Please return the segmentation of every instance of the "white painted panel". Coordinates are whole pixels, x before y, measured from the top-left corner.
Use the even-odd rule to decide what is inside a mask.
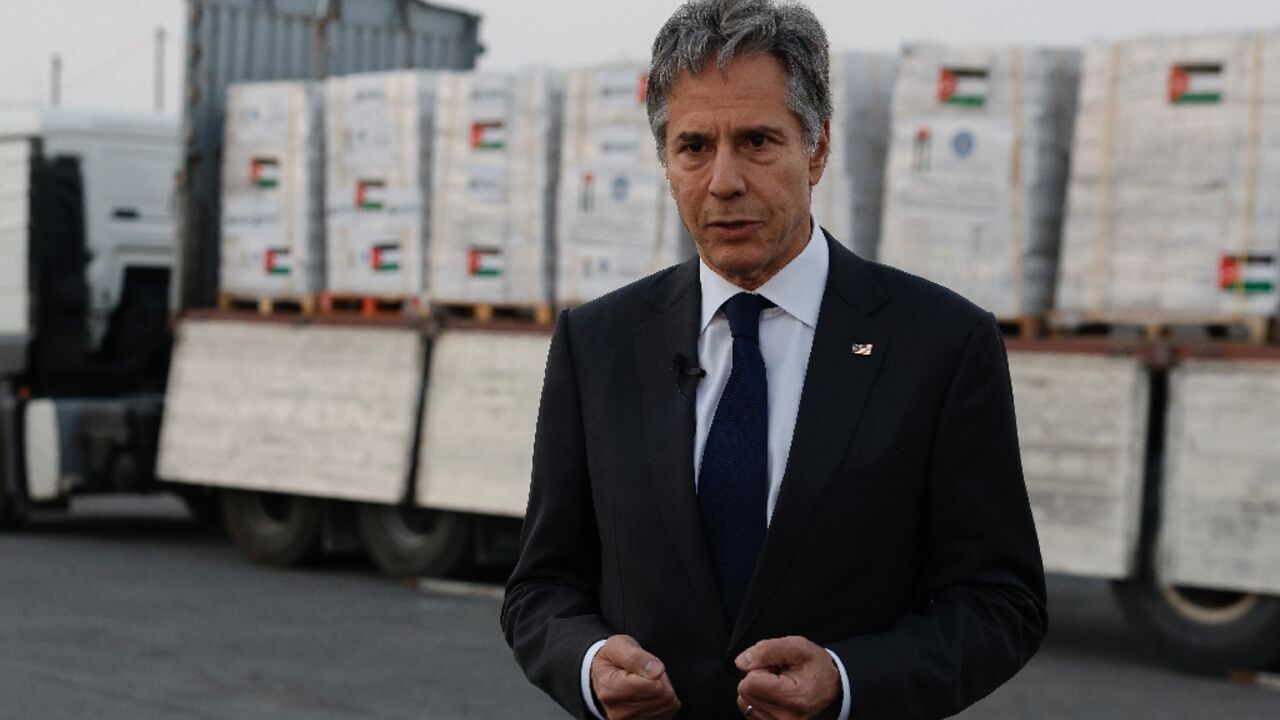
[[[1146,372],[1137,359],[1064,354],[1010,353],[1010,361],[1023,466],[1046,570],[1119,579],[1133,573],[1140,515],[1149,390]]]
[[[29,141],[22,140],[0,142],[0,335],[26,336],[29,332],[28,291],[28,200],[30,171]]]
[[[544,334],[457,331],[442,333],[433,346],[426,405],[417,499],[419,506],[519,517],[525,513],[532,465],[532,453],[538,408],[550,337]]]
[[[1192,361],[1171,372],[1167,431],[1166,468],[1159,567],[1164,579],[1177,584],[1280,593],[1280,362]]]
[[[219,321],[184,321],[180,327],[169,383],[162,428],[159,467],[161,477],[173,481],[395,504],[402,499],[408,476],[423,361],[423,345],[418,332],[408,329],[328,326]]]

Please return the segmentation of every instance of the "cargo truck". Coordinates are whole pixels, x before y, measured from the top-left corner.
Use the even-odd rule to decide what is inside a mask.
[[[0,516],[11,524],[36,504],[63,503],[74,493],[177,487],[200,509],[215,497],[236,545],[253,560],[284,566],[317,550],[363,547],[391,575],[437,574],[470,562],[509,558],[526,498],[533,430],[550,330],[537,324],[459,323],[436,317],[306,317],[217,310],[220,145],[226,85],[239,80],[312,79],[349,71],[412,67],[469,68],[478,52],[475,17],[415,2],[276,2],[268,7],[234,0],[190,0],[189,64],[176,196],[179,229],[175,246],[162,239],[104,240],[99,226],[172,222],[141,202],[99,203],[95,169],[49,132],[28,130],[0,147],[0,204],[0,382],[2,486]],[[1280,394],[1280,349],[1236,343],[1112,337],[1104,339],[1010,339],[1010,357],[1027,480],[1049,570],[1112,580],[1126,614],[1185,668],[1211,672],[1263,666],[1280,656],[1279,503],[1274,478],[1280,441],[1267,414]],[[72,247],[70,255],[47,253],[50,247]]]
[[[333,346],[358,350],[350,365],[333,369],[334,354],[306,358],[322,387],[350,390],[350,371],[377,371],[391,393],[380,417],[367,424],[320,396],[315,414],[306,402],[270,396],[256,407],[275,419],[291,411],[331,423],[317,447],[337,449],[351,475],[334,478],[344,466],[290,445],[265,472],[265,486],[249,471],[228,481],[218,473],[239,451],[185,473],[181,463],[166,483],[156,476],[157,447],[174,327],[182,349],[198,347],[202,310],[217,304],[221,151],[228,86],[238,81],[296,79],[403,68],[470,69],[480,52],[477,15],[416,0],[188,0],[186,91],[181,128],[165,120],[51,112],[14,113],[0,120],[0,458],[0,524],[18,526],[32,509],[66,505],[73,495],[98,492],[176,490],[200,517],[223,516],[237,544],[252,558],[273,563],[293,562],[321,545],[332,550],[366,545],[389,573],[443,572],[463,559],[511,552],[518,521],[423,511],[413,504],[417,411],[421,408],[429,327],[424,322],[335,324],[321,329],[290,327],[290,323],[228,323],[215,329],[251,333],[234,341],[233,355],[258,346],[266,357],[256,370],[293,357],[280,355],[292,340],[328,336]],[[168,456],[182,457],[184,404],[173,407]],[[324,468],[302,482],[284,469],[304,470],[309,457]],[[363,380],[355,404],[368,409],[372,383]],[[369,451],[393,466],[379,476]],[[363,428],[372,445],[355,449]],[[250,422],[238,422],[241,431],[255,432]],[[293,381],[306,379],[286,364]],[[192,377],[179,366],[176,379]],[[349,435],[341,422],[358,426]]]

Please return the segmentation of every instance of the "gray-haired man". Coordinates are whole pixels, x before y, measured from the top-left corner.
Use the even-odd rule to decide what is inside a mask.
[[[578,717],[927,718],[950,716],[987,694],[1022,667],[1038,646],[1047,625],[1041,560],[1021,473],[1007,363],[993,318],[954,294],[922,280],[860,259],[827,237],[810,214],[811,190],[826,169],[831,111],[826,34],[807,8],[768,0],[692,0],[675,12],[654,41],[648,99],[651,125],[682,219],[696,240],[699,256],[560,316],[548,360],[520,560],[509,582],[501,623],[527,677]]]

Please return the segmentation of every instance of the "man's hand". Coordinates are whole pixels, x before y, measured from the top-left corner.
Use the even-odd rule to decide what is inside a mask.
[[[627,635],[615,635],[608,638],[592,661],[590,672],[592,690],[600,702],[609,720],[618,720],[634,718],[672,719],[681,706],[661,661],[643,649],[634,638]]]
[[[840,674],[830,655],[821,647],[802,637],[792,636],[760,641],[739,655],[734,663],[747,676],[738,684],[738,708],[753,720],[787,720],[817,717],[839,700],[841,688]]]

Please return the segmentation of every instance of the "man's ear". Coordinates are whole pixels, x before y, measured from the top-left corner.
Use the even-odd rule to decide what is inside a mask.
[[[811,187],[817,184],[821,179],[828,161],[830,152],[830,120],[826,120],[822,126],[818,144],[814,151],[810,156],[809,163],[809,181]]]

